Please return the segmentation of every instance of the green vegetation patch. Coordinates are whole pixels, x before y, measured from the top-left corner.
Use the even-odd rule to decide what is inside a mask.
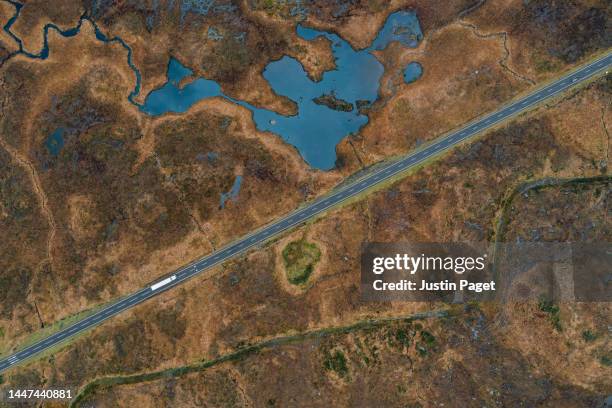
[[[320,250],[315,244],[307,242],[303,239],[291,242],[284,248],[282,253],[284,261],[287,278],[289,282],[295,285],[300,285],[305,283],[313,271],[316,264],[320,259]]]
[[[596,336],[598,335],[590,330],[586,330],[582,332],[582,336],[585,342],[592,342],[596,340],[598,336]]]
[[[429,345],[433,345],[435,342],[435,337],[430,333],[424,330],[423,330],[420,332],[421,338],[425,343]]]
[[[395,340],[404,347],[408,347],[411,345],[413,336],[407,329],[403,328],[398,328],[395,332]]]
[[[404,322],[399,324],[395,327],[390,327],[387,332],[385,336],[389,347],[396,350],[403,351],[408,350],[414,343],[414,339],[417,333],[417,330],[415,330],[411,322]]]
[[[427,356],[429,352],[435,349],[435,336],[429,332],[421,329],[420,334],[420,341],[416,345],[416,349],[419,355],[423,357]]]
[[[348,373],[347,360],[343,352],[337,350],[332,353],[326,352],[323,363],[324,369],[336,372],[340,377],[344,378]]]
[[[549,300],[542,298],[539,302],[538,306],[540,310],[544,312],[549,314],[549,318],[555,330],[560,331],[562,330],[560,319],[560,310],[558,306],[554,304],[551,300]]]

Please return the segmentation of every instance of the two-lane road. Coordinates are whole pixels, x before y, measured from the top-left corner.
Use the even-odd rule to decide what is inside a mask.
[[[19,351],[0,361],[0,373],[13,365],[55,346],[78,333],[94,327],[109,318],[146,300],[178,285],[210,268],[246,251],[250,248],[263,243],[272,237],[303,222],[332,207],[404,171],[421,163],[501,122],[546,100],[608,69],[612,64],[612,51],[606,55],[571,72],[552,83],[538,89],[530,94],[512,102],[489,114],[476,120],[462,128],[448,134],[425,147],[377,170],[311,203],[207,256],[197,260],[159,281],[107,306],[93,314],[57,332],[42,340]]]

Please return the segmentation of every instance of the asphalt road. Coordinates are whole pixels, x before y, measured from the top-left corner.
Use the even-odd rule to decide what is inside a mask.
[[[93,314],[19,351],[0,361],[0,373],[13,365],[55,346],[78,333],[91,328],[131,307],[172,288],[216,265],[245,252],[252,247],[263,243],[272,237],[309,219],[337,204],[370,188],[464,141],[504,120],[580,83],[609,68],[612,64],[612,51],[606,55],[576,70],[520,99],[510,102],[499,109],[437,140],[433,143],[402,158],[317,200],[250,234],[209,255],[195,261],[158,281],[107,306]]]

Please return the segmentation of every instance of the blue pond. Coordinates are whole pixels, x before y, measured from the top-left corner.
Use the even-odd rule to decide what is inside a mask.
[[[209,152],[205,154],[203,153],[199,153],[196,155],[196,159],[200,162],[206,162],[211,164],[215,162],[218,158],[219,154],[215,152]]]
[[[218,41],[224,38],[224,36],[219,33],[217,29],[213,27],[209,27],[207,34],[207,38],[208,38],[214,41]]]
[[[368,121],[367,116],[359,114],[355,107],[358,100],[372,102],[377,99],[380,82],[384,69],[382,65],[369,51],[375,49],[384,49],[391,41],[398,41],[406,46],[415,47],[422,37],[418,20],[413,12],[400,11],[391,15],[370,48],[363,50],[356,50],[347,42],[335,34],[308,28],[298,25],[297,34],[305,40],[312,40],[322,36],[331,41],[336,69],[324,73],[322,79],[317,82],[311,80],[300,63],[293,58],[286,56],[267,65],[263,75],[277,94],[288,97],[298,105],[298,114],[294,116],[285,116],[269,110],[258,108],[246,102],[233,99],[223,94],[218,84],[211,80],[199,78],[179,88],[179,81],[193,73],[172,57],[169,63],[166,84],[148,95],[140,109],[149,115],[159,115],[169,112],[184,112],[201,99],[220,96],[251,110],[258,130],[274,132],[298,149],[305,161],[313,167],[325,170],[333,168],[336,160],[335,146],[346,136],[359,131]],[[354,109],[349,112],[333,109],[327,106],[315,103],[313,99],[327,95],[331,95],[352,105]]]
[[[225,193],[221,193],[220,204],[220,208],[224,208],[226,203],[228,199],[231,200],[235,200],[237,197],[240,190],[241,185],[242,181],[242,176],[238,175],[235,179],[232,187],[230,191]]]
[[[146,98],[144,104],[140,106],[140,110],[150,115],[160,115],[169,112],[181,113],[186,111],[195,103],[203,99],[222,95],[220,86],[214,81],[202,78],[198,78],[188,83],[181,88],[179,85],[183,79],[192,75],[192,71],[181,64],[178,60],[171,58],[168,66],[167,77],[168,81],[162,87],[151,92]]]
[[[355,107],[357,101],[373,103],[378,97],[379,84],[384,68],[369,51],[385,49],[389,43],[396,41],[407,47],[416,47],[423,37],[416,13],[408,11],[400,11],[390,15],[370,47],[364,50],[355,50],[346,41],[334,34],[298,26],[297,34],[308,41],[323,36],[331,41],[337,69],[325,72],[320,82],[310,80],[301,65],[295,59],[286,56],[269,64],[263,73],[275,92],[293,100],[298,105],[298,114],[294,116],[284,116],[226,96],[215,81],[198,78],[180,87],[181,80],[192,75],[192,71],[173,58],[168,62],[168,82],[162,87],[151,92],[142,106],[134,101],[141,88],[141,74],[133,62],[132,49],[118,36],[110,37],[103,33],[92,18],[83,15],[75,27],[63,30],[53,24],[44,25],[43,48],[39,54],[30,53],[24,49],[22,41],[10,31],[23,6],[15,1],[9,0],[15,7],[15,13],[2,28],[18,43],[20,49],[13,54],[21,54],[31,58],[45,59],[49,56],[48,32],[53,29],[65,37],[77,36],[85,19],[94,25],[96,38],[106,44],[118,43],[128,51],[127,62],[134,73],[136,82],[127,99],[148,115],[159,115],[169,112],[183,113],[200,100],[213,97],[223,97],[250,110],[258,129],[275,133],[297,148],[307,163],[314,167],[326,170],[334,167],[336,159],[335,145],[348,135],[359,131],[368,121],[367,116],[361,115]],[[188,13],[207,14],[211,8],[219,12],[231,9],[231,4],[216,5],[213,0],[182,0],[181,19]],[[350,112],[315,103],[312,99],[330,95],[354,107]],[[404,73],[406,80],[416,80],[415,67]],[[58,152],[62,145],[55,136]]]
[[[410,83],[414,82],[419,79],[422,75],[423,69],[422,71],[422,67],[419,63],[415,62],[410,62],[406,67],[403,72],[404,79],[405,83]]]
[[[193,71],[185,67],[179,62],[175,59],[171,57],[168,67],[167,74],[168,82],[177,87],[178,87],[181,81],[190,76],[193,75]]]
[[[390,15],[387,20],[384,26],[377,35],[370,48],[376,50],[383,50],[390,42],[397,41],[406,47],[415,48],[423,38],[423,35],[416,13],[409,11],[400,11]]]
[[[47,149],[52,156],[57,156],[60,152],[64,145],[64,128],[58,128],[47,137],[44,144]]]

